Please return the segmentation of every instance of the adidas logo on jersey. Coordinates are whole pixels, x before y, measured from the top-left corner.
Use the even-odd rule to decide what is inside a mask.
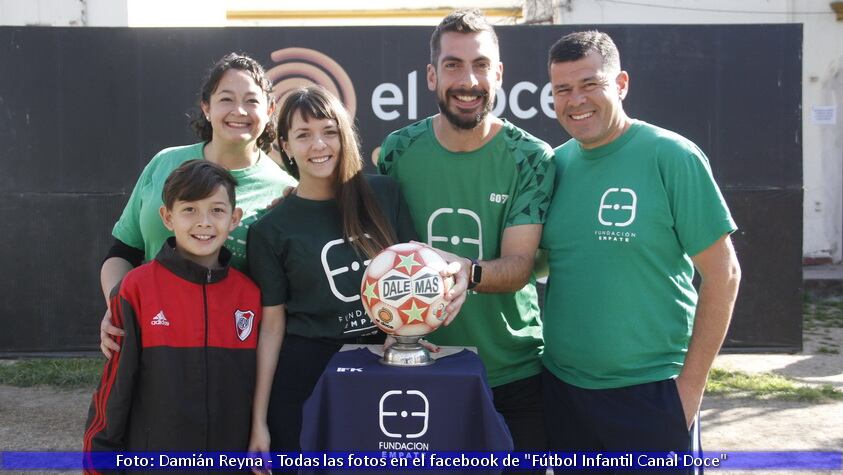
[[[156,326],[169,326],[170,324],[166,317],[164,316],[163,310],[158,312],[153,318],[151,322],[151,325]]]

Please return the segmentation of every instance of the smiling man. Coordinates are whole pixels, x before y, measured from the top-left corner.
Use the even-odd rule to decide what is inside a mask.
[[[476,346],[486,368],[496,407],[507,422],[517,450],[542,450],[546,446],[541,409],[541,352],[543,346],[533,271],[533,264],[554,181],[551,147],[506,121],[490,115],[497,88],[501,87],[503,71],[495,30],[478,10],[460,10],[449,15],[437,26],[430,40],[431,61],[427,68],[427,87],[434,93],[441,113],[389,134],[380,151],[379,170],[399,180],[419,237],[433,247],[462,257],[473,294],[468,297],[458,318],[449,326],[434,333],[429,339],[440,345]]]
[[[626,116],[622,103],[629,90],[629,74],[621,69],[618,50],[609,36],[593,30],[565,35],[549,51],[549,70],[557,119],[573,138],[555,150],[557,180],[541,244],[549,253],[550,277],[546,293],[545,316],[544,391],[551,450],[604,451],[693,451],[698,445],[698,412],[710,366],[724,339],[738,290],[740,270],[729,235],[737,229],[702,151],[688,140],[672,132]],[[702,279],[698,294],[692,283],[695,267]]]

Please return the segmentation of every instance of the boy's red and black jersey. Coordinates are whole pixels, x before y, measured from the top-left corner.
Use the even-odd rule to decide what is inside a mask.
[[[118,339],[121,349],[105,365],[102,380],[93,398],[84,437],[84,451],[118,450],[140,451],[246,451],[249,442],[252,399],[255,385],[257,337],[261,316],[260,293],[256,285],[243,274],[227,267],[209,270],[181,257],[174,251],[172,237],[154,260],[129,272],[111,299],[112,321],[126,331],[125,337]],[[229,260],[230,255],[223,247],[220,262]]]

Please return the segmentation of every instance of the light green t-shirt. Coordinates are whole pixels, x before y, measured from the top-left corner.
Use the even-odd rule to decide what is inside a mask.
[[[167,148],[155,155],[142,172],[123,211],[112,232],[113,236],[128,245],[144,251],[145,261],[153,259],[171,233],[162,223],[159,212],[162,201],[161,195],[164,183],[171,172],[184,162],[194,159],[204,159],[204,142],[191,145]],[[246,239],[249,226],[265,213],[266,206],[279,197],[286,186],[294,186],[296,181],[285,172],[265,154],[261,152],[259,161],[251,167],[230,171],[238,183],[236,190],[236,205],[243,210],[243,217],[239,226],[231,232],[225,245],[232,253],[231,265],[239,270],[245,270],[247,265],[246,254]]]
[[[492,140],[478,150],[458,153],[448,151],[436,139],[432,127],[432,119],[428,118],[390,134],[383,144],[379,158],[379,171],[397,179],[408,204],[415,227],[421,239],[434,247],[472,259],[491,260],[499,257],[503,232],[509,226],[544,223],[554,179],[552,151],[548,145],[507,122]],[[458,317],[447,327],[442,327],[430,335],[430,340],[441,345],[476,346],[486,368],[490,386],[497,386],[538,374],[541,370],[540,356],[543,345],[535,285],[533,277],[525,287],[515,293],[469,294]]]
[[[690,258],[737,228],[712,175],[707,157],[692,142],[674,133],[636,120],[620,138],[600,148],[585,150],[573,139],[556,149],[557,176],[553,198],[544,229],[541,247],[549,251],[550,276],[545,293],[544,320],[545,353],[542,361],[553,374],[569,384],[590,389],[616,388],[666,379],[678,375],[684,363],[693,324],[698,295],[692,284],[694,269]]]

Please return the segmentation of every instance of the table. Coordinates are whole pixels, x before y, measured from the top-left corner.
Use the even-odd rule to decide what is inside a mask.
[[[511,437],[502,417],[494,409],[491,391],[485,382],[485,370],[478,356],[466,349],[440,358],[431,366],[404,368],[379,364],[379,356],[365,347],[337,353],[329,363],[304,407],[301,446],[303,451],[350,451],[393,452],[448,451],[511,451],[513,447]]]

